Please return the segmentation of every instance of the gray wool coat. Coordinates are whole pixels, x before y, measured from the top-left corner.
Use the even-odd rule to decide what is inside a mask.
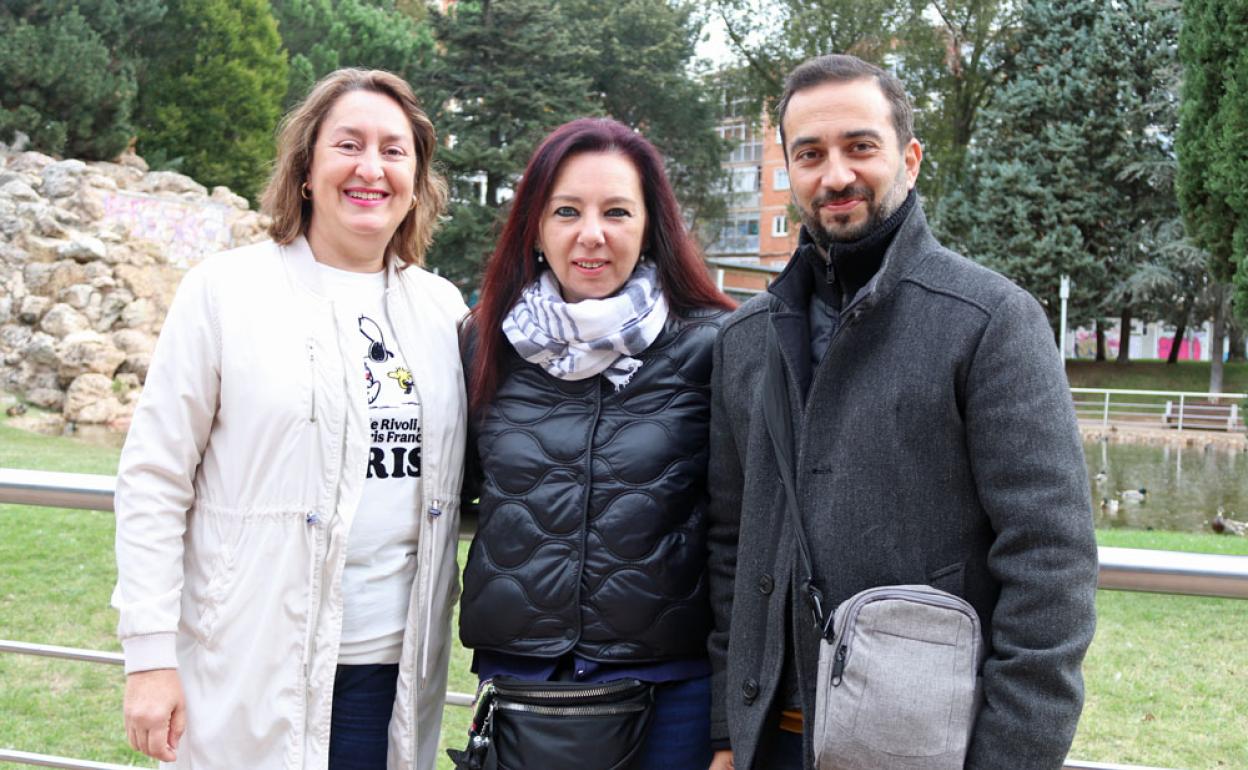
[[[770,290],[743,304],[723,326],[715,346],[710,459],[710,590],[717,623],[709,643],[713,668],[712,736],[729,739],[738,769],[756,768],[761,735],[773,728],[780,705],[785,651],[793,638],[804,713],[813,714],[818,641],[804,597],[798,595],[794,541],[760,403],[768,326],[774,327],[788,370],[795,438],[797,493],[818,581],[829,609],[859,590],[877,585],[919,583],[933,585],[966,598],[979,613],[989,653],[982,670],[984,697],[966,762],[967,768],[1059,769],[1073,738],[1083,699],[1081,661],[1093,635],[1097,562],[1089,484],[1068,386],[1044,312],[1035,299],[1007,279],[939,246],[917,204],[897,233],[875,278],[841,314],[841,324],[820,364],[810,370],[807,312],[811,274],[796,257]],[[804,744],[810,757],[810,719]]]

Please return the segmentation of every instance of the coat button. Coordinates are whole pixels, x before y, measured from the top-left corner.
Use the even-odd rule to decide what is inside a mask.
[[[751,678],[745,680],[742,685],[743,702],[748,705],[754,701],[758,694],[759,688],[756,680]]]
[[[772,593],[774,586],[773,578],[769,575],[765,574],[758,579],[758,590],[764,595],[768,595]]]

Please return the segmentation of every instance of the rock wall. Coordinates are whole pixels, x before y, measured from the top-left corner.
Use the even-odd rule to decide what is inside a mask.
[[[144,160],[130,153],[113,162],[60,161],[36,152],[10,152],[0,144],[0,389],[59,415],[67,423],[103,424],[124,429],[134,408],[165,313],[184,270],[207,254],[264,239],[268,219],[250,209],[246,200],[219,186],[210,192],[190,178],[171,172],[150,172]]]

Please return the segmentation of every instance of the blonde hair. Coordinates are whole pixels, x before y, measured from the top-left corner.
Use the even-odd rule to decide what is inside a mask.
[[[301,186],[306,182],[317,135],[326,116],[340,97],[352,91],[366,91],[381,94],[394,100],[407,115],[413,134],[417,162],[413,190],[415,205],[402,220],[387,246],[387,251],[396,255],[403,266],[424,264],[424,258],[447,200],[446,181],[431,167],[437,140],[434,128],[409,85],[401,78],[386,71],[345,68],[334,71],[319,81],[303,101],[285,116],[278,130],[278,152],[272,173],[261,200],[262,210],[273,218],[268,233],[277,243],[288,244],[307,232],[312,212],[311,202],[300,195]]]

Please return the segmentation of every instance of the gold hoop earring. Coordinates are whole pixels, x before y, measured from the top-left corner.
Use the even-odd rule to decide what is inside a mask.
[[[409,206],[409,211],[415,210],[418,201],[417,196],[413,195],[411,200],[411,204]]]
[[[305,200],[311,200],[311,194],[306,181],[301,184],[299,189],[301,197]]]

